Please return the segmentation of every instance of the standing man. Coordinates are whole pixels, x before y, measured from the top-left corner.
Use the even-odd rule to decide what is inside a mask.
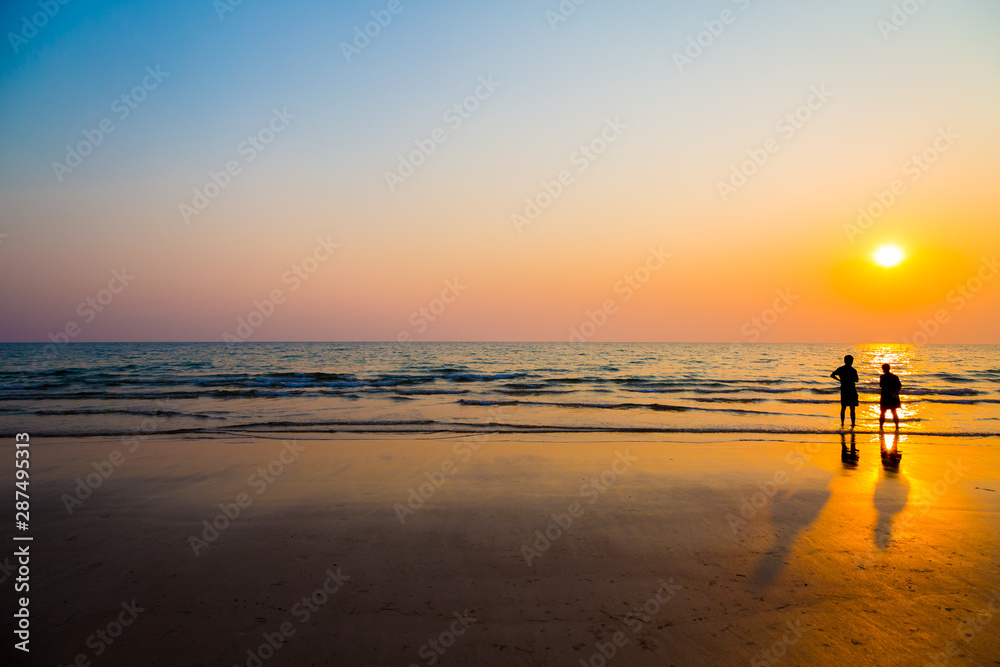
[[[883,373],[880,377],[880,430],[883,429],[887,411],[891,410],[896,430],[899,430],[899,418],[896,410],[901,407],[901,402],[899,394],[901,390],[901,382],[897,375],[890,373],[890,364],[885,363],[882,365]]]
[[[846,355],[844,359],[845,364],[832,373],[831,377],[841,382],[841,409],[840,413],[841,425],[842,430],[844,427],[846,408],[850,407],[852,430],[855,426],[856,422],[856,408],[859,404],[859,397],[855,386],[859,379],[857,371],[853,366],[854,359],[852,355]]]

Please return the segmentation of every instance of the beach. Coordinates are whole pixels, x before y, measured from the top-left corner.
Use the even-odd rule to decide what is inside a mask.
[[[882,467],[877,436],[859,434],[857,467],[843,463],[837,437],[742,438],[734,436],[635,437],[621,434],[428,436],[332,436],[313,433],[212,439],[152,436],[127,446],[105,439],[36,440],[32,445],[31,664],[170,665],[506,665],[927,664],[986,665],[1000,657],[996,613],[1000,608],[1000,490],[995,438],[966,440],[904,437],[898,472]],[[13,456],[4,456],[1,474],[13,477]]]
[[[0,541],[0,666],[21,667],[787,667],[1000,666],[1000,225],[1000,189],[986,183],[1000,148],[1000,2],[585,2],[242,2],[89,2],[13,0],[2,7],[8,51],[0,63]]]

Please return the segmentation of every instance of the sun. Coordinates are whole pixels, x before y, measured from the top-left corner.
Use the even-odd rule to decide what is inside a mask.
[[[897,266],[904,260],[905,256],[904,251],[898,246],[889,244],[881,246],[874,254],[875,262],[879,265],[886,268],[891,268]]]

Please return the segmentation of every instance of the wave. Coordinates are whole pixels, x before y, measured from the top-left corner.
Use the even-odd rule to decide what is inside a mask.
[[[327,390],[395,391],[410,387],[426,387],[427,391],[449,392],[449,385],[475,385],[482,391],[515,392],[546,392],[573,391],[585,386],[591,391],[708,395],[741,394],[761,395],[806,394],[837,396],[839,388],[827,381],[809,379],[700,377],[689,374],[675,378],[652,376],[610,377],[590,374],[568,375],[548,369],[520,369],[507,372],[490,372],[464,367],[440,366],[395,372],[268,371],[259,373],[205,371],[208,362],[189,362],[139,368],[132,364],[113,369],[102,367],[98,369],[65,368],[40,371],[32,375],[8,370],[0,371],[0,400],[18,400],[25,391],[36,398],[40,393],[85,396],[82,392],[137,387],[175,392],[198,389],[230,391],[251,390],[301,390],[317,392]],[[978,396],[986,393],[981,388],[927,385],[914,377],[903,396]],[[966,384],[997,380],[993,370],[967,375],[936,373],[925,376],[935,383]],[[878,386],[862,385],[857,389],[864,395],[878,394]]]
[[[415,389],[411,390],[398,390],[393,393],[408,396],[422,396],[445,395],[460,395],[470,393],[470,390],[466,389],[444,390],[422,389]]]
[[[180,400],[208,398],[221,399],[239,399],[336,396],[357,398],[359,393],[385,398],[481,394],[496,394],[510,396],[530,396],[563,395],[584,391],[594,394],[615,394],[612,390],[599,388],[577,389],[506,389],[485,387],[474,389],[419,388],[398,384],[326,383],[319,385],[290,382],[252,382],[240,387],[229,385],[206,386],[202,389],[186,389],[165,387],[159,390],[150,386],[141,391],[113,391],[96,388],[69,389],[45,385],[37,385],[29,388],[15,387],[0,387],[0,402],[64,400],[85,400],[152,401],[165,399]],[[629,393],[656,394],[670,394],[679,400],[703,403],[756,403],[771,402],[789,404],[836,404],[839,392],[809,390],[815,395],[827,397],[811,399],[787,396],[801,391],[795,389],[781,390],[737,389],[717,391],[707,390],[677,390],[671,391],[628,389]],[[1000,399],[987,397],[985,392],[973,390],[915,390],[901,395],[903,402],[913,404],[924,402],[933,403],[993,404],[1000,403]],[[878,392],[858,391],[861,397],[878,397]],[[966,396],[966,400],[950,399]],[[876,399],[862,403],[878,403]],[[686,392],[692,396],[678,396]]]
[[[953,396],[975,396],[982,395],[983,392],[972,389],[955,389],[933,388],[923,388],[917,387],[915,388],[908,388],[901,392],[901,397],[910,396],[932,396],[936,395]]]
[[[498,389],[492,392],[507,395],[522,395],[526,396],[533,395],[555,395],[576,393],[580,390],[566,389],[546,389],[530,390],[524,389],[520,390],[506,389]]]
[[[473,406],[501,406],[524,405],[585,409],[606,409],[617,410],[646,409],[657,411],[683,412],[693,409],[688,407],[661,404],[623,403],[609,403],[605,404],[597,403],[568,402],[564,403],[536,401],[506,400],[500,401],[462,399],[457,402],[462,405]]]
[[[224,417],[195,413],[189,413],[166,410],[136,410],[109,408],[81,409],[41,409],[30,411],[22,411],[22,414],[32,414],[42,416],[73,415],[119,415],[165,417],[180,417],[202,419],[225,419]]]
[[[694,411],[724,413],[746,415],[756,415],[809,417],[810,415],[789,414],[770,411],[752,410],[725,407],[713,408],[691,406],[669,405],[657,403],[635,403],[631,402],[617,403],[558,402],[515,400],[461,399],[456,403],[468,406],[525,406],[606,410],[648,410],[658,412],[683,412]]]
[[[921,402],[930,403],[953,404],[975,405],[980,404],[1000,404],[1000,399],[979,398],[975,399],[966,399],[924,398]]]
[[[957,375],[949,373],[934,373],[930,376],[952,383],[972,383],[980,381],[977,378]]]

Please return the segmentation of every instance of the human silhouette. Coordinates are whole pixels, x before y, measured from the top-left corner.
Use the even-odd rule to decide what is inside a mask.
[[[901,382],[897,376],[890,372],[890,364],[884,363],[882,366],[883,373],[880,377],[880,386],[881,390],[880,403],[880,430],[884,428],[884,424],[886,417],[886,412],[891,410],[895,426],[898,431],[899,427],[899,420],[897,409],[901,407],[901,403],[899,393],[901,389]]]
[[[859,379],[857,371],[853,366],[854,359],[852,355],[845,355],[844,360],[845,364],[832,373],[831,377],[841,382],[841,409],[840,413],[841,429],[844,428],[846,408],[850,407],[851,425],[853,430],[856,423],[856,408],[859,404],[859,397],[855,386]]]

